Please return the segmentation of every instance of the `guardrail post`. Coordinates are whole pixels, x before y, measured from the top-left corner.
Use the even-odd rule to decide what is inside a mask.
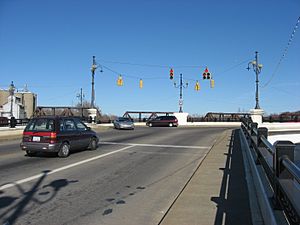
[[[256,123],[252,123],[251,126],[251,134],[252,136],[254,132],[253,132],[255,128],[257,131],[258,125],[258,123],[254,122]]]
[[[259,128],[258,129],[258,138],[257,143],[258,147],[264,147],[262,142],[261,137],[264,137],[266,140],[268,136],[268,129],[265,127],[261,127]]]
[[[293,178],[286,170],[286,169],[282,167],[281,162],[281,160],[283,156],[287,156],[293,163],[294,161],[294,154],[295,144],[294,144],[290,141],[277,141],[274,143],[275,149],[275,158],[274,156],[275,161],[273,162],[276,176],[277,177],[281,179],[289,179]]]
[[[249,119],[246,121],[247,129],[249,130],[250,129],[251,121]]]
[[[257,142],[256,142],[258,150],[259,149],[265,147],[261,139],[263,137],[267,139],[268,135],[268,129],[264,127],[262,127],[257,129]],[[256,165],[257,163],[257,165],[261,164],[261,158],[262,156],[259,150],[257,153]]]
[[[294,154],[295,144],[294,144],[290,141],[277,141],[274,143],[275,149],[275,154],[273,158],[273,166],[275,173],[275,177],[276,181],[273,183],[275,184],[274,191],[274,200],[275,208],[277,209],[281,209],[279,202],[280,197],[281,199],[279,188],[279,180],[282,179],[293,179],[293,177],[284,167],[281,162],[283,158],[284,157],[288,157],[293,163],[294,161]]]
[[[252,139],[254,143],[252,143],[256,146],[254,146],[256,149],[257,145],[257,141],[258,137],[257,136],[257,132],[256,133],[255,130],[257,131],[258,126],[258,123],[252,123],[251,126],[251,132],[250,134]]]

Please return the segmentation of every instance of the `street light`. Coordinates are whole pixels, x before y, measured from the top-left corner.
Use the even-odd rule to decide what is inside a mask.
[[[95,72],[98,67],[100,67],[100,72],[103,72],[102,66],[101,65],[97,65],[95,58],[95,56],[93,56],[93,63],[91,68],[92,76],[92,87],[91,102],[91,108],[95,108],[95,95],[94,82],[94,78]]]
[[[247,69],[250,70],[250,66],[251,64],[256,75],[256,95],[255,93],[256,104],[255,109],[260,109],[259,102],[258,88],[259,82],[258,76],[261,72],[261,70],[263,66],[263,65],[258,63],[258,53],[256,50],[255,55],[255,60],[252,61],[248,63],[248,65]]]
[[[9,92],[11,99],[11,107],[10,112],[12,118],[13,116],[13,98],[15,90],[15,87],[13,81],[12,81],[9,87]]]
[[[182,90],[183,88],[187,88],[188,87],[188,83],[186,82],[185,86],[182,81],[182,74],[180,74],[180,83],[181,84],[177,85],[176,84],[174,81],[174,86],[175,88],[179,88],[180,89],[179,104],[179,113],[181,113],[184,111],[182,110],[183,104],[183,95]]]

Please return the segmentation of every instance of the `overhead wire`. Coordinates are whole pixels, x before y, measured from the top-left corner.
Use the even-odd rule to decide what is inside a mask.
[[[248,60],[244,60],[237,64],[228,68],[229,69],[224,69],[226,70],[219,72],[221,73],[225,73],[230,71],[241,65],[242,65],[250,61],[252,59],[246,59]]]
[[[118,64],[130,65],[133,66],[150,67],[165,68],[203,68],[206,66],[194,65],[172,65],[174,66],[167,65],[151,64],[143,64],[127,62],[114,61],[104,60],[101,59],[99,60],[105,63]]]
[[[125,77],[136,79],[142,79],[146,80],[149,79],[147,80],[152,79],[165,79],[167,78],[157,77],[145,77],[135,76],[129,75],[122,73],[119,72],[113,69],[112,69],[109,67],[102,64],[101,65],[102,67],[108,70],[117,75],[121,75]]]
[[[280,59],[275,68],[275,69],[272,74],[270,78],[262,87],[264,88],[268,86],[275,76],[278,71],[279,68],[283,60],[287,54],[288,51],[294,38],[294,36],[299,25],[300,21],[300,17],[299,16],[296,24],[297,25],[295,25],[292,33],[286,46]]]

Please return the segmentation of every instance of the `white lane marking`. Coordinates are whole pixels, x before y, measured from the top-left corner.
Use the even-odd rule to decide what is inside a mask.
[[[97,156],[75,163],[52,170],[46,174],[47,175],[53,174],[70,168],[83,164],[87,163],[91,161],[99,159],[125,150],[136,146],[132,145],[130,146],[129,146],[107,153]],[[41,173],[30,177],[19,180],[12,183],[10,183],[0,186],[0,191],[3,190],[13,187],[17,185],[25,183],[39,178],[45,175],[45,173]]]
[[[188,146],[172,145],[163,145],[149,144],[145,144],[131,143],[127,143],[119,142],[121,143],[115,142],[100,142],[100,144],[115,145],[126,145],[133,146],[150,147],[154,147],[171,148],[183,148],[200,149],[209,149],[212,147],[210,146]]]

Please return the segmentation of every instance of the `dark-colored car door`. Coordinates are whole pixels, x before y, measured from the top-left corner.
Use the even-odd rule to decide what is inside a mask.
[[[169,118],[170,117],[164,116],[162,119],[162,126],[168,126],[170,121]]]
[[[164,120],[163,122],[163,117],[157,117],[155,120],[155,126],[163,126],[163,124]]]
[[[76,118],[75,120],[74,118],[75,124],[79,133],[80,140],[79,138],[80,146],[83,147],[88,147],[88,146],[90,142],[91,135],[91,131],[88,128],[81,120]]]
[[[78,149],[82,147],[83,146],[81,142],[80,141],[80,132],[78,131],[74,121],[72,118],[67,118],[65,119],[64,120],[64,132],[63,138],[69,142],[70,144],[70,148],[73,149]]]

